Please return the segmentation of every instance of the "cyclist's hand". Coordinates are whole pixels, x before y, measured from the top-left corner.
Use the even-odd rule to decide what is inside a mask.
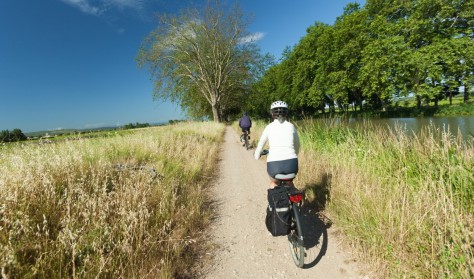
[[[259,160],[260,156],[261,156],[260,151],[259,153],[257,149],[254,154],[254,158],[257,160]]]
[[[265,149],[266,150],[261,151],[263,152],[258,152],[258,150],[255,151],[254,156],[256,160],[260,160],[259,159],[262,155],[266,155],[270,152],[269,151]]]

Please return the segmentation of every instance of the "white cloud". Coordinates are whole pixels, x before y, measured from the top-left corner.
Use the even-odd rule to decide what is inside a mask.
[[[257,32],[241,38],[239,41],[241,44],[252,43],[256,42],[262,39],[265,35],[266,34],[261,32]]]
[[[77,8],[82,12],[93,15],[98,16],[104,12],[111,9],[116,9],[121,10],[128,9],[139,10],[143,9],[144,4],[144,0],[60,0],[63,2]]]
[[[144,4],[143,5],[143,0],[101,0],[105,3],[111,6],[116,7],[121,9],[124,8],[129,8],[138,10],[142,8]]]
[[[97,6],[95,6],[90,4],[88,0],[60,0],[80,10],[85,13],[95,15],[100,15],[103,11],[104,10]]]

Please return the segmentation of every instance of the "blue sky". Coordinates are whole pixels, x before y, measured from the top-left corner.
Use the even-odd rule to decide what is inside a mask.
[[[175,104],[152,101],[153,84],[147,71],[136,66],[135,57],[142,41],[156,26],[153,15],[157,13],[173,13],[191,4],[203,4],[203,0],[6,0],[0,0],[0,130],[19,128],[24,132],[72,128],[79,129],[123,125],[129,123],[155,123],[184,118],[180,108]],[[258,43],[263,53],[269,52],[279,59],[285,46],[293,46],[305,35],[306,29],[316,21],[333,24],[335,19],[342,14],[344,5],[352,1],[340,0],[240,0],[239,4],[244,12],[254,16],[248,31],[260,35]],[[366,1],[355,1],[363,5]]]

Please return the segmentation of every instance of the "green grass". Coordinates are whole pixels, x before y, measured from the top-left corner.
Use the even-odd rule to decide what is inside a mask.
[[[455,105],[449,106],[451,105],[446,104],[444,105],[440,105],[440,106],[438,110],[435,114],[435,116],[474,116],[474,101],[471,100],[470,102],[466,103],[462,103]]]

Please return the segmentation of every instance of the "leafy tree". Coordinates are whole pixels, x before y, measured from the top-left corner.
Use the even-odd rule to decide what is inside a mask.
[[[316,45],[312,47],[317,51],[317,60],[314,62],[317,64],[314,75],[314,79],[309,90],[309,100],[315,107],[320,109],[324,114],[325,104],[329,105],[331,111],[334,109],[334,105],[332,79],[335,76],[330,76],[336,69],[334,54],[336,50],[333,41],[334,28],[331,26],[317,25],[319,26],[312,30],[317,33],[318,40]]]
[[[439,13],[440,21],[442,25],[442,29],[449,38],[448,48],[451,49],[450,53],[451,58],[447,68],[449,74],[456,82],[452,82],[455,86],[464,87],[464,102],[467,102],[469,98],[469,89],[474,80],[474,0],[448,0],[442,2],[442,7]]]
[[[363,100],[367,101],[372,109],[386,109],[394,97],[403,97],[414,93],[419,104],[433,102],[437,106],[438,101],[444,98],[450,99],[463,88],[465,102],[469,97],[469,92],[474,83],[474,0],[368,0],[362,9],[357,3],[349,3],[333,26],[317,23],[307,29],[307,34],[292,48],[287,48],[279,64],[272,66],[254,87],[251,97],[253,105],[266,107],[276,98],[290,100],[292,107],[300,114],[312,113],[319,109],[323,112],[327,104],[333,111],[336,103],[341,110],[346,110],[351,102],[362,109]]]
[[[269,113],[268,109],[272,101],[272,94],[277,91],[277,81],[278,77],[277,74],[279,66],[273,66],[268,69],[265,74],[257,83],[253,85],[250,95],[248,99],[252,101],[247,104],[247,109],[249,113],[258,117],[263,118],[267,117]]]
[[[14,129],[10,132],[9,130],[4,130],[0,131],[0,142],[13,142],[26,140],[27,138],[20,129]]]
[[[135,123],[130,123],[123,126],[124,129],[128,129],[143,128],[148,127],[151,125],[148,123],[141,123],[137,122],[134,124]]]
[[[274,92],[276,86],[274,82],[276,67],[274,67],[276,63],[275,61],[275,57],[267,53],[267,54],[261,57],[261,60],[256,64],[259,66],[255,72],[257,73],[254,81],[250,87],[250,91],[245,96],[245,109],[249,114],[257,117],[264,118],[268,116],[268,108],[270,105],[270,100],[269,102],[271,92]]]
[[[11,136],[9,130],[2,130],[0,133],[0,142],[10,142],[11,140]]]
[[[463,1],[453,0],[441,1],[435,0],[413,1],[411,8],[412,12],[406,20],[406,34],[407,41],[413,52],[415,70],[413,87],[418,99],[418,105],[420,105],[421,99],[432,100],[437,104],[438,100],[445,97],[451,99],[461,86],[465,88],[465,102],[468,98],[468,88],[472,80],[473,70],[473,39],[472,34],[474,27],[473,23],[474,17],[474,0],[468,0]]]
[[[294,49],[291,57],[295,62],[295,66],[292,72],[293,77],[292,84],[292,99],[295,106],[294,110],[298,111],[302,115],[314,113],[316,109],[324,107],[324,99],[319,97],[317,93],[313,92],[312,89],[316,76],[317,69],[322,64],[320,53],[321,45],[320,41],[324,33],[329,26],[325,24],[316,22],[314,25],[308,28],[306,36],[301,39]]]
[[[27,138],[20,129],[13,129],[11,133],[12,142],[13,141],[22,141],[27,139]]]
[[[346,105],[354,102],[362,107],[362,99],[363,97],[361,88],[358,82],[361,66],[362,53],[369,40],[367,36],[366,12],[360,10],[359,5],[355,3],[351,3],[346,6],[343,16],[338,18],[334,26],[333,37],[334,50],[331,62],[334,66],[333,71],[329,74],[331,85],[333,89],[332,96],[337,103],[340,109],[344,110]]]
[[[385,110],[393,97],[406,94],[405,83],[404,67],[409,55],[405,43],[402,37],[389,37],[385,39],[378,39],[367,45],[363,52],[362,67],[359,82],[363,90],[365,96],[373,102],[372,104],[374,108],[382,108]]]
[[[246,31],[246,23],[237,5],[225,13],[224,7],[217,1],[207,3],[205,10],[189,9],[178,15],[161,16],[158,28],[148,36],[137,57],[140,66],[148,66],[155,81],[154,97],[158,99],[168,99],[179,103],[193,114],[202,115],[209,112],[205,107],[205,101],[211,110],[213,121],[221,121],[226,118],[225,114],[236,107],[242,95],[249,91],[249,87],[253,80],[253,71],[259,67],[253,67],[259,61],[258,49]]]
[[[212,109],[204,96],[197,91],[198,89],[192,86],[188,88],[190,94],[187,94],[186,98],[182,98],[180,105],[183,111],[187,111],[186,112],[188,116],[194,119],[206,119],[212,116]]]

